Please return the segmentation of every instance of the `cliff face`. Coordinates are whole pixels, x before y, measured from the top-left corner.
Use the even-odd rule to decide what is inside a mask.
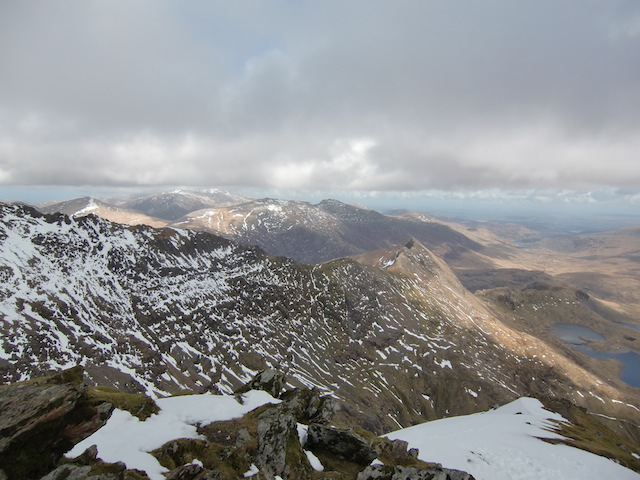
[[[208,234],[181,230],[126,227],[91,216],[73,219],[63,215],[44,215],[25,207],[2,205],[0,209],[0,373],[4,382],[15,381],[74,365],[84,365],[89,383],[112,385],[129,392],[146,392],[154,396],[184,391],[231,392],[261,370],[272,366],[286,370],[293,386],[315,386],[338,397],[366,428],[379,433],[429,419],[476,412],[524,395],[552,395],[604,412],[617,407],[620,416],[635,414],[629,399],[534,338],[505,326],[459,283],[445,264],[418,242],[375,252],[356,259],[342,259],[319,265],[303,265]]]

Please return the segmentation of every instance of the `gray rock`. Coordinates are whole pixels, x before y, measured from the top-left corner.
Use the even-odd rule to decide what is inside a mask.
[[[97,445],[94,444],[89,447],[80,455],[74,459],[73,459],[72,463],[80,465],[89,465],[96,462],[98,453]]]
[[[86,393],[86,387],[83,382],[83,372],[81,367],[76,367],[57,374],[32,381],[0,388],[0,470],[4,470],[7,477],[13,480],[39,478],[55,467],[58,461],[66,451],[104,425],[113,410],[112,404],[102,404],[100,410],[89,403]]]
[[[63,465],[55,469],[48,474],[41,478],[41,480],[85,480],[89,478],[88,476],[91,469],[91,466],[81,466],[69,464],[70,465]]]
[[[243,429],[238,430],[235,446],[238,448],[243,446],[247,444],[251,439],[251,435],[249,432],[246,428],[241,428]]]
[[[474,480],[473,476],[465,472],[438,467],[420,468],[400,466],[370,465],[359,473],[356,480]]]
[[[275,398],[279,398],[282,391],[286,385],[286,376],[274,369],[269,368],[260,372],[248,383],[236,390],[235,393],[240,394],[245,393],[251,390],[262,390],[267,392]]]
[[[335,414],[339,409],[338,401],[334,398],[328,395],[322,396],[317,388],[309,389],[296,389],[285,392],[282,396],[282,400],[287,402],[294,411],[298,422],[306,424],[316,423],[321,424],[326,424],[330,422]]]
[[[258,440],[258,452],[256,458],[256,464],[262,471],[274,476],[280,476],[288,479],[289,467],[286,456],[287,450],[287,445],[294,435],[297,439],[297,429],[296,420],[293,414],[286,406],[281,404],[276,407],[270,408],[258,416],[258,424],[257,428]]]
[[[312,451],[317,450],[328,452],[342,459],[354,462],[363,465],[367,465],[377,457],[377,453],[373,448],[371,442],[360,435],[350,430],[342,430],[315,424],[309,426],[306,447]]]
[[[195,479],[197,480],[224,480],[219,472],[215,472],[211,471],[213,472],[207,472],[202,474]]]
[[[92,467],[87,465],[64,464],[58,467],[39,480],[125,480],[126,465],[121,462],[113,464],[103,464],[109,466],[110,472],[98,473],[91,474]]]
[[[180,467],[176,469],[171,471],[167,476],[167,480],[195,480],[203,471],[203,467],[195,464],[188,464]]]

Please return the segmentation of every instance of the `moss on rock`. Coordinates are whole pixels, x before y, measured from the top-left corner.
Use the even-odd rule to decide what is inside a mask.
[[[89,387],[87,394],[91,403],[95,405],[105,402],[109,402],[117,408],[128,411],[141,420],[144,420],[153,414],[158,413],[159,408],[153,399],[143,394],[132,394],[122,392],[114,388],[103,386]]]

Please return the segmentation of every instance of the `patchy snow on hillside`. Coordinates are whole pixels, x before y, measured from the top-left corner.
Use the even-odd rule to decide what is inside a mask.
[[[410,447],[419,449],[421,460],[440,463],[445,467],[468,471],[478,480],[504,480],[547,479],[578,480],[606,478],[620,480],[640,479],[640,475],[608,459],[565,445],[552,445],[539,438],[563,438],[547,429],[552,426],[551,420],[566,421],[563,417],[545,409],[539,399],[521,398],[496,410],[465,416],[453,417],[434,421],[396,431],[386,435],[391,439],[400,439],[409,442]]]
[[[129,469],[137,469],[146,471],[151,480],[165,480],[163,473],[168,471],[148,452],[160,447],[168,441],[179,438],[203,438],[196,432],[196,425],[238,418],[260,406],[269,403],[281,403],[264,391],[251,391],[242,396],[244,403],[239,403],[235,396],[203,394],[173,397],[156,400],[161,411],[142,422],[128,412],[116,409],[105,426],[89,437],[75,446],[66,456],[72,458],[78,456],[93,444],[97,445],[99,458],[107,462],[123,461]]]

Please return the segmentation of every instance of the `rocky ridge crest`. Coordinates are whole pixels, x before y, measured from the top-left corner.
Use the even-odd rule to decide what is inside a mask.
[[[335,400],[308,389],[296,389],[279,392],[282,403],[265,405],[237,419],[200,426],[199,431],[206,439],[174,439],[152,453],[170,471],[166,474],[167,480],[220,480],[245,478],[247,470],[256,469],[252,476],[258,480],[292,479],[359,480],[387,479],[406,480],[432,479],[471,480],[470,474],[419,461],[415,450],[407,450],[406,442],[383,439],[363,430],[339,429],[327,425],[336,409]],[[63,459],[61,454],[104,424],[114,407],[112,403],[93,400],[87,394],[87,386],[82,383],[82,370],[78,367],[49,377],[0,388],[0,404],[14,407],[0,409],[0,422],[3,426],[0,439],[0,477],[15,480],[141,480],[149,477],[142,471],[128,469],[124,463],[104,463],[99,458],[100,453],[94,445],[76,459]],[[273,392],[274,379],[283,386],[287,382],[280,373],[269,369],[253,379],[249,387]],[[54,410],[41,408],[42,398],[47,398],[49,404],[64,405],[64,415],[52,414]],[[323,471],[310,463],[309,455],[310,451],[325,467]],[[30,448],[25,448],[24,438],[29,438]],[[19,415],[15,410],[15,403],[21,404]],[[377,465],[370,465],[375,458],[381,459]],[[306,438],[299,433],[308,430]]]

